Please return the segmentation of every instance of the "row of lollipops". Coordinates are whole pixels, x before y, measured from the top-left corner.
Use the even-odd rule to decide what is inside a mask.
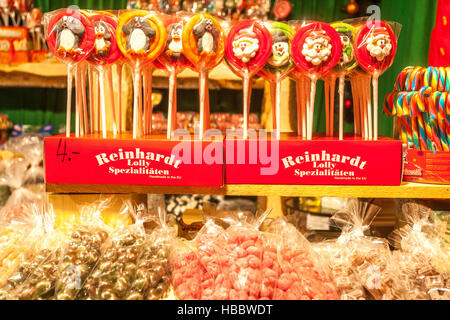
[[[104,86],[105,72],[112,88],[112,64],[122,65],[128,63],[133,71],[133,138],[138,138],[151,133],[152,106],[144,102],[151,96],[152,67],[161,68],[169,73],[168,139],[173,137],[177,113],[176,98],[177,75],[187,67],[199,72],[199,103],[200,115],[198,135],[202,138],[209,127],[210,113],[208,86],[208,73],[225,59],[232,71],[243,79],[243,108],[244,122],[243,137],[248,138],[248,123],[253,76],[262,76],[270,82],[272,104],[273,128],[280,139],[281,80],[289,76],[297,81],[298,131],[304,138],[312,139],[314,107],[317,79],[325,79],[327,135],[333,136],[335,84],[339,77],[340,112],[339,117],[339,137],[343,140],[343,126],[344,84],[346,78],[352,80],[352,89],[355,100],[355,133],[367,139],[378,139],[378,78],[392,63],[396,53],[399,25],[382,21],[361,20],[350,23],[342,22],[331,24],[313,21],[294,21],[288,25],[283,23],[251,20],[240,21],[230,26],[210,15],[180,13],[168,15],[142,10],[129,10],[118,12],[92,11],[63,9],[46,14],[46,35],[49,47],[57,58],[68,64],[68,91],[72,90],[72,71],[75,67],[75,77],[77,84],[77,100],[84,102],[76,104],[76,136],[89,131],[83,72],[83,64],[78,64],[85,60],[96,68],[99,76],[99,93],[103,137],[107,138],[105,91]],[[117,116],[112,98],[114,136],[121,133],[120,106]],[[71,95],[68,93],[67,112],[67,137],[70,133]],[[373,87],[373,118],[370,83],[371,79]],[[117,91],[120,99],[121,90],[120,85]]]

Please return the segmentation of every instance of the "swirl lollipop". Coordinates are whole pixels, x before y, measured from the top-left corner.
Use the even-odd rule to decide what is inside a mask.
[[[258,74],[262,76],[269,81],[270,87],[272,107],[273,128],[276,132],[278,140],[280,138],[281,116],[280,118],[281,109],[281,81],[287,76],[294,66],[290,51],[291,41],[295,32],[293,28],[283,23],[273,22],[268,27],[272,37],[271,50],[271,54],[264,67]]]
[[[373,130],[373,139],[378,140],[378,80],[380,75],[388,68],[392,65],[397,49],[397,40],[391,27],[386,23],[382,21],[371,21],[373,22],[368,22],[360,28],[354,40],[355,53],[357,61],[362,68],[371,75],[372,79],[373,93],[373,109],[374,115]],[[368,136],[372,136],[370,132]]]
[[[73,69],[78,63],[87,58],[94,48],[95,38],[94,26],[83,11],[71,9],[65,9],[50,14],[46,37],[49,49],[58,59],[68,65],[67,86],[67,101],[66,136],[69,137],[71,130],[71,104]],[[77,107],[76,114],[76,136],[78,137],[80,133],[79,124],[80,126],[80,111]]]
[[[89,18],[94,26],[95,33],[96,37],[94,49],[88,59],[86,60],[97,68],[99,74],[100,102],[103,138],[107,137],[106,116],[105,89],[105,79],[104,75],[106,71],[111,93],[111,107],[113,119],[113,128],[114,138],[117,134],[118,128],[114,98],[112,75],[112,69],[111,65],[121,58],[122,54],[118,47],[116,39],[116,33],[118,25],[118,19],[112,14],[105,12],[95,12]]]
[[[340,58],[342,50],[341,40],[339,34],[328,24],[320,22],[313,22],[299,28],[292,42],[292,56],[298,68],[304,72],[311,80],[311,91],[309,103],[307,107],[307,139],[312,140],[315,95],[317,78],[324,76],[328,72],[337,64]]]
[[[272,41],[269,31],[261,23],[250,20],[246,20],[238,23],[232,27],[226,40],[225,57],[232,71],[243,78],[243,101],[244,139],[248,138],[249,114],[251,91],[250,85],[252,77],[264,66],[272,51],[271,46]]]
[[[349,72],[358,66],[354,52],[353,44],[353,40],[356,30],[353,26],[345,23],[335,23],[330,25],[339,33],[342,45],[342,51],[340,59],[338,63],[333,69],[332,84],[331,96],[334,97],[334,84],[335,82],[334,73],[338,75],[339,81],[339,90],[338,88],[339,96],[339,139],[343,140],[344,105],[344,99],[345,77]],[[331,105],[333,111],[329,112],[331,116],[329,122],[330,127],[328,132],[333,136],[334,110],[334,102]]]
[[[208,82],[208,74],[210,70],[216,66],[222,61],[224,54],[224,34],[220,24],[213,16],[206,14],[197,14],[192,17],[184,28],[182,37],[184,54],[189,61],[194,65],[199,74],[200,106],[200,125],[199,136],[203,137],[205,131],[209,126],[209,105]]]
[[[192,68],[193,67],[189,60],[185,57],[182,38],[183,30],[187,22],[179,16],[170,16],[165,22],[166,29],[168,36],[166,45],[164,51],[154,64],[157,68],[164,69],[169,73],[169,92],[168,117],[167,138],[171,139],[176,126],[177,106],[177,75],[187,67]]]
[[[165,46],[167,37],[165,28],[162,22],[155,13],[142,10],[135,10],[122,13],[119,17],[119,23],[117,31],[117,40],[119,48],[129,61],[133,68],[134,83],[133,132],[133,140],[142,135],[142,124],[139,124],[139,119],[141,119],[142,109],[141,103],[142,99],[142,89],[141,72],[144,66],[149,64],[156,59],[162,52]],[[146,93],[151,96],[151,91]],[[149,76],[151,77],[151,71]]]

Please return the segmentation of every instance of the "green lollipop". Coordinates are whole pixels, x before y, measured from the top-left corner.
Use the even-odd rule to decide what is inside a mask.
[[[280,139],[280,133],[281,119],[280,115],[281,101],[281,82],[291,71],[295,66],[291,56],[291,42],[295,34],[295,30],[287,24],[277,22],[273,22],[266,25],[271,34],[272,40],[272,52],[268,60],[263,68],[257,73],[268,81],[269,81],[270,87],[272,107],[273,129],[277,134],[277,138]]]

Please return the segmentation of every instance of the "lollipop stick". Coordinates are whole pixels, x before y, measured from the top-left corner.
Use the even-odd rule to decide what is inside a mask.
[[[167,135],[167,139],[171,139],[173,137],[173,133],[175,129],[177,110],[177,74],[175,68],[174,68],[170,70],[169,81],[169,91],[168,120]]]
[[[302,96],[303,102],[302,107],[303,125],[304,131],[303,129],[302,136],[303,138],[307,138],[309,125],[309,98],[307,94],[308,91],[310,86],[310,82],[309,78],[305,77],[303,77]]]
[[[315,98],[316,90],[317,76],[313,75],[311,79],[311,90],[309,106],[309,122],[308,135],[307,139],[312,141],[313,130],[314,114],[314,110]]]
[[[68,65],[67,86],[67,96],[66,117],[66,137],[70,137],[71,129],[71,114],[72,94],[73,79],[72,72],[72,66]]]
[[[118,130],[117,127],[117,123],[116,110],[114,98],[113,80],[112,75],[112,66],[108,66],[106,70],[107,74],[110,91],[111,106],[113,122],[113,131],[114,139],[117,135]]]
[[[123,65],[122,63],[118,63],[117,65],[118,79],[118,131],[120,135],[122,132],[122,77]]]
[[[148,96],[147,105],[147,130],[148,134],[151,134],[152,130],[152,123],[153,117],[152,119],[153,110],[152,89],[152,74],[153,70],[151,66],[147,69],[147,98]]]
[[[329,102],[330,94],[329,88],[330,86],[329,79],[328,77],[324,79],[325,97],[325,102],[326,122],[326,136],[330,136],[330,106]]]
[[[339,96],[340,100],[339,111],[339,139],[343,141],[344,129],[344,124],[343,126],[344,120],[344,94],[345,82],[345,78],[343,74],[341,74],[339,78]]]
[[[89,103],[90,109],[89,111],[90,115],[89,120],[90,132],[93,133],[94,131],[94,109],[95,111],[94,96],[93,86],[94,82],[93,77],[93,71],[94,73],[92,66],[88,66],[88,72],[89,92]]]
[[[101,104],[100,97],[100,89],[99,78],[99,74],[97,71],[97,106],[96,110],[97,120],[97,132],[100,132],[101,128],[101,123],[100,108]]]
[[[90,133],[88,122],[89,121],[87,107],[86,86],[86,65],[84,64],[80,66],[81,74],[81,93],[82,97],[83,117],[84,121],[83,122],[84,132],[86,133]]]
[[[105,67],[101,66],[99,68],[99,75],[100,95],[101,114],[102,128],[102,135],[105,140],[107,138],[106,117],[106,106],[105,97],[104,68]]]
[[[81,101],[81,97],[80,92],[81,94],[80,87],[80,70],[79,66],[75,66],[75,81],[76,85],[75,86],[76,106],[76,121],[75,125],[76,131],[75,130],[77,139],[80,135],[80,125],[82,118]]]
[[[359,99],[357,96],[357,91],[355,88],[355,84],[353,76],[351,79],[351,87],[353,99],[354,120],[354,133],[357,137],[358,136],[361,134],[360,127],[360,123],[359,104]]]
[[[368,119],[368,123],[369,129],[368,127],[369,136],[369,140],[372,140],[373,138],[373,131],[372,112],[372,108],[371,103],[372,105],[371,93],[370,78],[369,78],[365,81],[366,93],[367,109]]]
[[[378,141],[378,84],[379,72],[375,70],[372,81],[373,91],[373,104],[374,130],[373,139]]]
[[[274,132],[278,129],[277,126],[278,121],[277,121],[276,102],[276,82],[272,80],[270,80],[269,83],[270,88],[270,92],[272,111],[272,131]]]
[[[133,139],[135,139],[139,136],[140,138],[139,125],[139,101],[140,91],[139,93],[140,87],[140,67],[138,62],[137,64],[134,71],[134,95],[133,116]]]
[[[248,138],[249,118],[249,96],[250,78],[249,74],[248,69],[244,69],[243,86],[243,138],[246,139]]]
[[[334,134],[334,118],[335,100],[335,93],[336,81],[336,77],[333,73],[331,76],[330,95],[330,136],[333,136]]]
[[[201,139],[203,138],[206,126],[206,116],[207,101],[206,101],[208,97],[206,93],[207,89],[208,91],[207,84],[207,74],[206,70],[202,69],[199,74],[199,80],[200,102],[200,119],[199,138]]]
[[[297,109],[297,133],[299,137],[303,134],[303,130],[302,126],[303,122],[302,107],[302,96],[301,98],[302,91],[302,87],[301,78],[297,78],[296,81],[296,89]]]
[[[142,76],[143,82],[143,120],[142,118],[143,124],[143,134],[144,136],[148,134],[148,103],[149,98],[148,91],[148,69],[144,67],[143,74],[143,78]]]
[[[276,112],[277,128],[276,134],[277,136],[278,141],[279,140],[281,136],[281,79],[279,75],[279,73],[277,73],[276,82]]]

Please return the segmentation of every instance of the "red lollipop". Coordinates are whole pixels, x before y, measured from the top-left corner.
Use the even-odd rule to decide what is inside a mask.
[[[85,13],[79,10],[68,9],[64,9],[51,16],[50,20],[48,24],[46,37],[49,48],[56,57],[68,65],[67,105],[66,126],[66,136],[70,137],[71,109],[72,77],[72,69],[74,65],[87,58],[94,48],[95,36],[93,25]],[[78,137],[80,133],[79,125],[80,111],[77,107],[76,118],[76,136]]]
[[[88,58],[88,62],[96,66],[99,74],[100,101],[102,125],[103,138],[106,138],[107,133],[106,120],[106,110],[104,76],[106,70],[106,73],[110,88],[111,102],[111,107],[113,119],[113,133],[115,137],[118,131],[118,127],[114,97],[112,74],[112,64],[122,57],[122,54],[117,44],[116,35],[118,24],[118,19],[113,15],[107,12],[95,12],[89,18],[94,25],[95,37],[96,37],[93,51]],[[91,114],[93,114],[93,110],[91,110]]]
[[[307,140],[312,139],[315,94],[316,88],[316,82],[319,77],[324,75],[334,67],[338,63],[342,50],[342,46],[340,37],[336,30],[326,23],[318,22],[314,22],[302,27],[298,30],[292,42],[292,56],[298,68],[305,72],[307,76],[311,78],[311,94],[309,104],[307,108]]]
[[[230,31],[226,40],[225,54],[226,60],[232,71],[243,78],[244,135],[245,140],[248,135],[248,124],[251,90],[250,86],[252,77],[265,65],[271,53],[271,48],[272,42],[270,33],[265,26],[258,22],[251,20],[245,20],[234,25]]]
[[[374,140],[378,140],[378,79],[381,74],[392,65],[397,49],[397,40],[393,31],[389,25],[382,21],[368,21],[365,25],[360,28],[354,40],[355,55],[358,62],[363,69],[372,75],[373,97],[373,107],[374,117],[373,130],[374,128],[373,136]],[[372,135],[369,132],[369,137]]]
[[[186,24],[185,20],[179,16],[171,16],[164,22],[168,36],[164,51],[154,63],[153,63],[155,67],[165,70],[169,73],[169,93],[168,116],[167,139],[171,138],[176,127],[177,103],[177,75],[188,67],[193,68],[192,64],[185,56],[183,52],[183,43],[182,38],[183,30]]]

